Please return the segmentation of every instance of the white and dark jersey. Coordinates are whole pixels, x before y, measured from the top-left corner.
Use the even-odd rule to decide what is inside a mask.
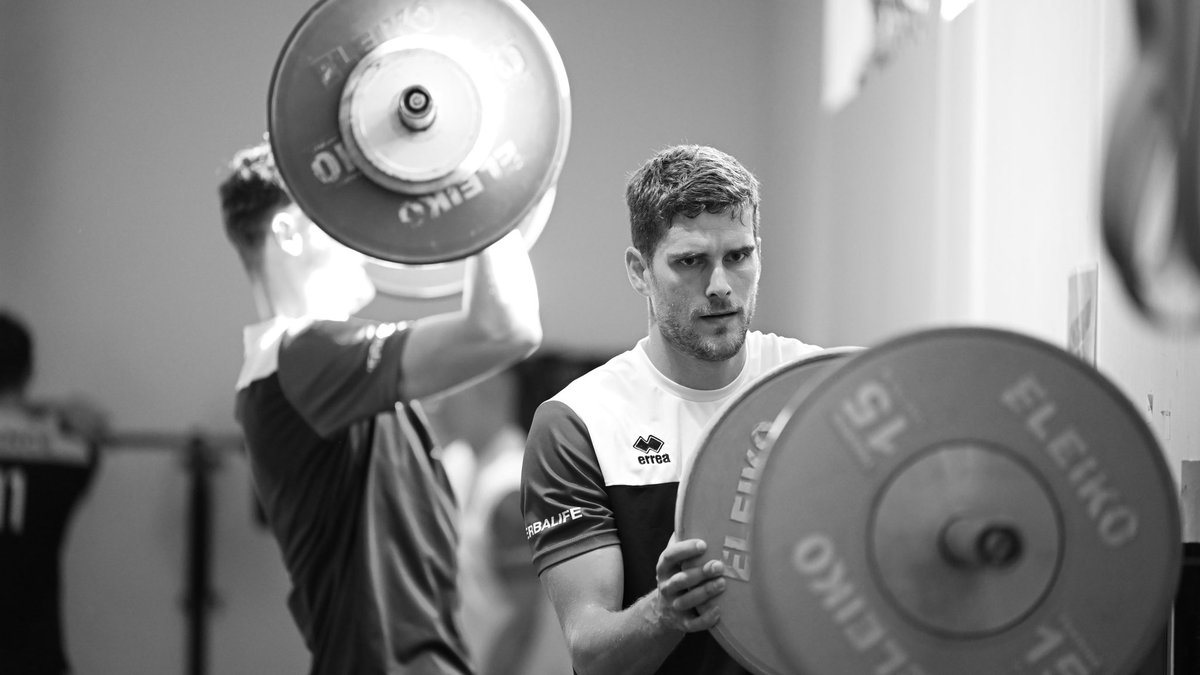
[[[14,408],[0,409],[0,672],[17,675],[69,672],[61,633],[60,584],[61,557],[70,518],[94,477],[98,458],[97,449],[84,439],[68,431],[54,414]]]
[[[623,608],[655,588],[655,563],[673,533],[677,488],[706,425],[724,404],[763,373],[820,349],[797,340],[751,331],[745,341],[746,364],[737,379],[718,390],[691,390],[670,380],[655,368],[645,351],[646,337],[631,349],[581,377],[539,406],[530,429],[522,475],[522,508],[535,566],[539,574],[553,565],[600,547],[621,546],[624,569]],[[659,673],[744,673],[707,632],[689,634],[664,663]]]
[[[313,657],[311,674],[460,675],[470,672],[458,623],[455,502],[423,417],[416,404],[400,404],[401,356],[407,333],[405,325],[355,320],[292,325],[277,320],[246,329],[246,361],[238,383],[237,417],[244,430],[256,491],[293,583],[288,605]]]

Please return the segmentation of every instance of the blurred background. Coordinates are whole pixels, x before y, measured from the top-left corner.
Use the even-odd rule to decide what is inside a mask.
[[[819,0],[526,0],[558,45],[570,82],[574,121],[554,210],[532,253],[539,282],[547,348],[602,355],[625,349],[645,333],[644,304],[626,281],[622,257],[629,238],[622,194],[626,176],[655,150],[674,143],[712,144],[738,157],[763,181],[763,274],[756,327],[823,345],[870,345],[902,332],[953,323],[1014,329],[1084,353],[1145,413],[1177,473],[1184,460],[1197,460],[1200,340],[1144,322],[1127,300],[1100,241],[1099,185],[1111,106],[1136,57],[1132,3],[1126,0],[987,0],[927,3],[930,17],[851,88],[834,86],[858,38]],[[117,431],[232,434],[233,387],[241,362],[241,327],[256,319],[246,280],[221,227],[215,189],[228,156],[264,134],[270,72],[291,29],[311,4],[308,0],[0,1],[0,303],[28,319],[39,348],[34,395],[90,394],[110,410]],[[79,674],[159,675],[186,671],[189,474],[183,452],[144,450],[110,451],[72,526],[64,558],[66,642]],[[238,452],[218,452],[212,476],[213,522],[209,670],[214,673],[298,673],[308,658],[285,607],[287,581],[273,540],[256,519],[248,470]],[[458,299],[410,302],[380,297],[365,312],[375,318],[408,318],[452,308]]]

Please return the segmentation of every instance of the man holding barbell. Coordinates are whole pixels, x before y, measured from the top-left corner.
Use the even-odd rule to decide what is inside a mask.
[[[724,404],[762,373],[820,349],[797,340],[750,330],[761,269],[758,180],[735,159],[715,148],[681,145],[661,151],[632,175],[626,190],[633,244],[624,256],[628,277],[635,290],[648,299],[649,334],[626,352],[580,378],[538,408],[530,433],[523,468],[523,511],[536,569],[557,611],[577,673],[665,673],[708,674],[745,672],[706,631],[721,619],[714,600],[724,591],[724,566],[718,559],[696,565],[705,552],[702,540],[675,541],[673,529],[677,489],[688,454],[694,451],[704,426]]]
[[[467,261],[462,310],[398,323],[368,321],[354,317],[375,295],[361,255],[332,240],[294,204],[277,170],[268,143],[239,151],[219,189],[225,230],[243,262],[262,322],[245,328],[245,362],[237,383],[236,413],[245,435],[255,488],[292,580],[289,608],[312,655],[311,674],[469,674],[470,668],[457,618],[455,506],[449,483],[417,400],[465,386],[526,357],[541,343],[541,328],[535,279],[522,237],[516,230]]]

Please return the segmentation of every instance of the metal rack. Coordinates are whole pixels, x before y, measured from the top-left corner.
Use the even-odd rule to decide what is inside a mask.
[[[206,675],[208,663],[209,620],[218,598],[212,580],[213,535],[212,496],[212,475],[220,466],[220,453],[230,451],[244,451],[244,439],[239,433],[208,433],[197,431],[185,433],[139,432],[120,432],[109,436],[100,444],[106,449],[137,450],[176,450],[183,453],[189,483],[186,532],[185,583],[181,604],[186,617],[187,675]]]

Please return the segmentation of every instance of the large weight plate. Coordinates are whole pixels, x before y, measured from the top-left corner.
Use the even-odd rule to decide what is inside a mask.
[[[445,263],[475,254],[520,224],[556,182],[565,156],[570,128],[569,88],[562,61],[547,31],[527,7],[516,0],[323,0],[311,8],[291,32],[272,73],[268,106],[269,136],[278,167],[296,202],[321,228],[346,245],[379,260],[410,265]],[[426,88],[437,113],[428,129],[415,130],[403,124],[398,113],[400,96],[414,86]]]
[[[710,631],[725,650],[747,669],[763,675],[784,675],[790,671],[769,639],[765,619],[757,608],[749,562],[752,516],[756,484],[770,448],[764,441],[778,413],[794,398],[808,393],[849,355],[860,349],[847,347],[826,349],[763,374],[726,404],[705,429],[681,482],[676,509],[676,532],[679,539],[698,538],[707,541],[707,559],[722,559],[726,567],[726,590],[720,597],[721,621]]]
[[[830,375],[802,400],[787,405],[774,426],[753,520],[751,568],[757,598],[777,646],[793,670],[810,675],[858,672],[948,674],[1131,673],[1168,620],[1180,563],[1180,518],[1171,475],[1147,423],[1120,391],[1079,358],[1032,338],[997,330],[954,328],[911,334],[865,351]],[[950,535],[964,521],[997,524],[1012,558],[983,556],[969,562],[948,554]],[[988,540],[980,535],[968,549],[986,548]]]

